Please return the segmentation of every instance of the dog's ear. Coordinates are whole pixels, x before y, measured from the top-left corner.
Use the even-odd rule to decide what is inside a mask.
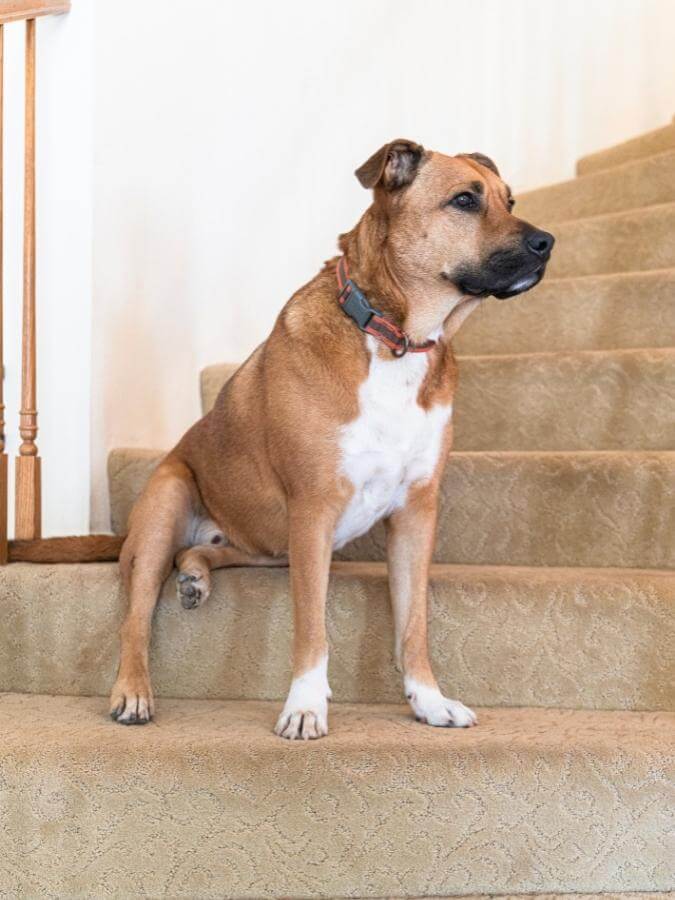
[[[381,186],[388,190],[394,190],[407,186],[414,180],[425,151],[421,145],[405,139],[398,139],[383,146],[356,170],[355,174],[362,186],[369,189]]]
[[[501,177],[498,168],[492,159],[481,153],[468,153],[460,154],[461,156],[472,159],[492,171],[499,177]]]

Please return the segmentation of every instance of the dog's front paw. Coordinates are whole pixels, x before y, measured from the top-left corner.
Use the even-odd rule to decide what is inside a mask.
[[[437,688],[406,679],[406,696],[416,717],[420,721],[433,726],[442,727],[470,727],[477,724],[477,718],[474,712],[459,701],[444,697]]]
[[[302,709],[284,709],[277,722],[274,731],[278,736],[290,740],[313,740],[328,735],[327,712],[327,704],[324,700],[324,708]]]
[[[176,583],[177,595],[183,608],[188,609],[196,608],[207,600],[210,592],[210,579],[209,575],[197,572],[181,571],[177,577]]]
[[[331,694],[327,678],[327,659],[322,659],[318,665],[294,679],[283,711],[277,721],[274,731],[278,736],[291,740],[312,740],[328,735],[328,700]]]
[[[148,723],[154,715],[154,701],[149,679],[142,677],[136,677],[132,679],[119,677],[111,693],[110,710],[110,717],[119,724],[128,725],[140,725]]]

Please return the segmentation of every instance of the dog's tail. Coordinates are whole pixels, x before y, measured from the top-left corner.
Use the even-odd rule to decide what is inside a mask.
[[[10,540],[8,548],[9,562],[54,563],[83,563],[103,561],[113,561],[118,559],[125,536],[99,534],[93,535],[58,537],[32,540]]]

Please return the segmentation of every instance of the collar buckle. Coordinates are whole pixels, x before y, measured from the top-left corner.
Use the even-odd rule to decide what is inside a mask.
[[[365,296],[354,282],[349,279],[346,283],[342,293],[345,298],[342,304],[342,309],[349,317],[353,319],[361,330],[365,329],[375,314],[376,316],[381,314],[369,304]]]

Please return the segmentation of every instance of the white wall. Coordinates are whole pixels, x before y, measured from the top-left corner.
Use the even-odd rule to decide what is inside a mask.
[[[36,171],[37,218],[36,239],[37,254],[36,295],[38,336],[38,448],[42,458],[44,507],[43,524],[45,534],[83,532],[89,527],[90,451],[92,256],[92,58],[93,20],[91,3],[74,0],[72,14],[38,20],[36,30],[37,90],[36,109],[37,131]],[[10,511],[13,511],[13,460],[19,444],[18,430],[22,280],[24,22],[5,25],[5,125],[4,222],[5,244],[4,286],[7,444],[10,457]]]
[[[675,111],[675,3],[667,0],[347,0],[339,2],[251,0],[246,4],[216,0],[75,0],[67,20],[41,24],[40,42],[58,59],[49,93],[53,105],[43,126],[40,176],[43,192],[41,220],[41,342],[48,345],[41,359],[40,399],[47,519],[53,530],[85,529],[89,473],[82,407],[91,383],[92,526],[107,528],[105,457],[113,445],[168,447],[198,415],[197,373],[204,364],[241,359],[266,335],[285,299],[334,252],[336,234],[352,225],[369,200],[351,173],[375,149],[391,137],[406,136],[446,152],[479,150],[493,155],[516,190],[571,176],[577,156],[667,122]],[[88,334],[88,272],[93,252],[92,331]],[[86,211],[93,199],[93,232],[88,234]],[[89,138],[93,113],[93,180],[89,183],[92,156]],[[47,222],[56,223],[54,234],[45,234]],[[93,50],[93,77],[87,76]]]
[[[265,336],[283,302],[334,252],[337,233],[350,227],[369,200],[351,174],[385,140],[404,135],[446,152],[483,151],[494,156],[508,179],[520,189],[571,176],[577,156],[668,121],[675,110],[674,3],[664,0],[382,0],[224,2],[197,0],[188,8],[177,0],[98,3],[96,25],[96,78],[93,383],[92,449],[94,464],[93,525],[107,525],[104,459],[113,445],[169,447],[198,415],[197,377],[200,367],[216,361],[243,359]]]

